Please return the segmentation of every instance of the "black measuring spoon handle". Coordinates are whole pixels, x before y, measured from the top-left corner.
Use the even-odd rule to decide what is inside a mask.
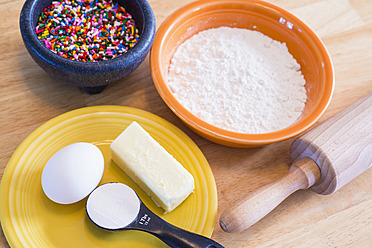
[[[158,237],[171,247],[178,247],[182,248],[186,247],[195,248],[223,248],[223,246],[209,238],[205,237],[201,235],[184,230],[174,226],[166,222],[161,228],[162,230],[156,236]]]
[[[135,224],[137,230],[141,230],[152,234],[160,239],[165,243],[171,247],[176,248],[224,248],[223,246],[209,238],[205,237],[201,235],[184,230],[177,227],[165,221],[146,208],[141,207],[141,209]]]

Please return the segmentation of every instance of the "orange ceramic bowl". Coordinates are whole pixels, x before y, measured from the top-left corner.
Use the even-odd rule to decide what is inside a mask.
[[[318,36],[304,23],[291,13],[270,3],[254,0],[206,0],[191,3],[177,10],[166,19],[159,28],[156,34],[151,52],[150,63],[152,77],[157,90],[162,98],[172,111],[199,135],[216,143],[234,147],[256,147],[284,140],[295,136],[310,128],[320,118],[327,108],[332,97],[334,86],[334,74],[331,59],[324,45]],[[284,129],[273,132],[260,134],[245,134],[225,130],[212,125],[198,118],[182,106],[173,95],[167,85],[168,71],[171,59],[178,46],[192,36],[200,31],[221,26],[244,28],[258,31],[276,40],[286,43],[289,51],[301,66],[302,72],[306,80],[307,100],[303,113],[295,123]]]

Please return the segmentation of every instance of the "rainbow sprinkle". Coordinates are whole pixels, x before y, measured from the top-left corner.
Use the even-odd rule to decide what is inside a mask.
[[[124,8],[110,0],[59,0],[51,2],[53,3],[44,9],[39,18],[35,31],[40,41],[53,52],[59,55],[72,60],[87,62],[96,62],[111,59],[124,54],[138,42],[139,36],[137,27],[132,17]]]

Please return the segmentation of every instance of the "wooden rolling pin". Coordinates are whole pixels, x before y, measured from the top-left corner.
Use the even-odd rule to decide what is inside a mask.
[[[237,232],[242,231],[254,224],[270,212],[292,193],[300,189],[310,189],[317,193],[326,195],[334,192],[346,184],[366,170],[372,165],[372,92],[355,102],[345,109],[318,126],[310,130],[295,140],[291,145],[290,154],[292,163],[287,174],[273,182],[250,193],[224,210],[220,218],[220,225],[222,229],[228,232]]]

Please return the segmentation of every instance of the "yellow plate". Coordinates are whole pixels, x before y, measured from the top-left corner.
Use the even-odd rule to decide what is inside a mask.
[[[215,181],[208,163],[202,153],[193,141],[179,129],[167,121],[153,114],[133,108],[117,106],[96,106],[75,110],[59,116],[45,123],[37,129],[22,142],[9,161],[0,186],[0,216],[2,227],[9,244],[13,247],[35,247],[42,248],[103,247],[167,247],[160,240],[148,234],[137,231],[108,232],[100,229],[92,224],[85,213],[85,205],[86,199],[72,205],[60,205],[49,200],[44,194],[41,187],[41,174],[44,166],[49,158],[61,148],[75,142],[89,142],[98,146],[104,154],[105,160],[105,170],[101,183],[112,182],[122,182],[132,187],[147,206],[157,214],[167,221],[179,227],[210,237],[212,233],[215,221],[217,209],[217,195]],[[150,198],[111,161],[109,145],[132,121],[136,121],[147,131],[192,174],[195,180],[195,191],[182,204],[173,211],[166,214],[152,202]]]

